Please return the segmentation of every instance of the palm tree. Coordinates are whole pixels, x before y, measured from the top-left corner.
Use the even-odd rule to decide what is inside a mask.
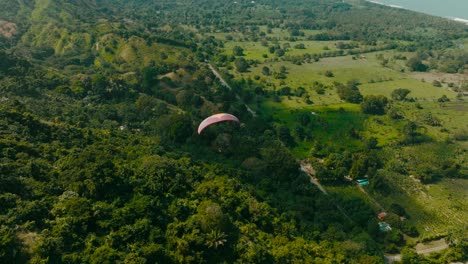
[[[218,230],[212,230],[208,235],[207,233],[206,240],[205,245],[206,245],[210,248],[215,247],[213,248],[217,248],[220,246],[224,246],[224,243],[227,243],[226,234]]]

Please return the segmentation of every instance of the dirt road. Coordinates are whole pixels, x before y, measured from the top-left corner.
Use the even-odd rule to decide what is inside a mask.
[[[216,69],[207,61],[206,62],[207,64],[210,69],[216,77],[217,78],[219,79],[222,85],[232,90],[232,89],[229,85],[222,77]],[[249,112],[255,117],[256,116],[256,112],[251,109],[248,105],[244,103],[244,105]],[[236,94],[236,98],[239,100],[241,100],[240,96]]]
[[[441,239],[432,241],[424,243],[418,243],[415,247],[417,255],[418,254],[422,254],[424,255],[443,250],[447,248],[448,248],[448,244],[446,242],[444,238]],[[397,255],[385,255],[385,262],[390,264],[396,261],[401,261],[403,255],[399,254],[395,254]]]

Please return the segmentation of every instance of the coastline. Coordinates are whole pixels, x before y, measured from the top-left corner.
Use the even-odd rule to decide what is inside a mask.
[[[453,18],[448,18],[450,19],[458,22],[465,23],[467,26],[468,24],[468,19],[456,18],[457,17]]]
[[[455,17],[448,17],[440,16],[419,11],[406,8],[402,6],[398,5],[388,4],[382,3],[376,0],[365,0],[368,2],[376,4],[394,8],[403,9],[416,12],[422,13],[426,14],[440,17],[448,19],[454,21],[458,22],[463,23],[466,25],[468,25],[468,19],[466,19]]]
[[[396,8],[405,9],[407,9],[402,6],[397,5],[389,4],[382,3],[374,0],[367,0],[365,1],[370,2],[372,3],[386,6]],[[407,10],[409,10],[408,8]]]

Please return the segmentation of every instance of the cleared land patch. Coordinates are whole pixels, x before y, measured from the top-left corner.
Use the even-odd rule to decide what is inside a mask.
[[[444,95],[452,99],[456,97],[456,93],[450,90],[440,87],[435,87],[429,83],[423,82],[410,78],[404,78],[406,79],[401,79],[382,82],[368,83],[363,84],[359,86],[360,90],[363,95],[382,95],[386,96],[390,98],[393,90],[402,88],[410,90],[412,92],[407,97],[412,97],[418,99],[431,100],[435,100],[439,98]]]

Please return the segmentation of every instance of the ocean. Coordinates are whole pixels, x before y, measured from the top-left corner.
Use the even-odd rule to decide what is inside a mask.
[[[373,0],[370,2],[376,2],[387,5],[403,8],[437,16],[453,19],[457,19],[461,21],[465,20],[466,23],[468,23],[468,0]]]

